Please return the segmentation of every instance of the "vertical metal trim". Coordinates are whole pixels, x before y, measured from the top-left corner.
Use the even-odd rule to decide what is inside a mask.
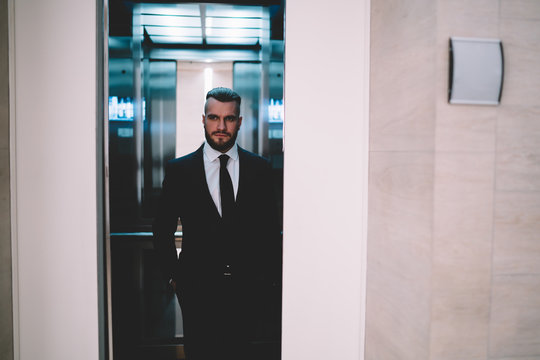
[[[261,49],[259,55],[259,59],[261,62],[261,71],[260,88],[258,122],[258,154],[267,157],[269,154],[269,141],[268,137],[269,125],[268,109],[269,99],[269,75],[271,51],[270,34],[269,29],[265,29],[261,38],[261,43],[260,41]],[[269,22],[269,12],[268,8],[263,8],[263,20]]]
[[[142,46],[143,34],[141,24],[141,4],[134,4],[133,9],[132,37],[133,75],[134,103],[134,116],[133,125],[135,153],[137,201],[138,205],[138,219],[143,219],[143,210],[142,205],[143,199],[144,177],[144,143],[143,108],[142,104],[143,98],[143,78],[144,74],[143,63],[144,56]]]
[[[97,123],[97,151],[98,217],[98,267],[99,277],[98,281],[99,311],[100,320],[99,324],[100,330],[99,338],[100,344],[99,355],[101,359],[113,359],[112,305],[110,238],[110,215],[109,192],[109,119],[108,108],[109,86],[108,63],[109,65],[108,48],[109,26],[109,0],[98,0],[98,42],[97,46],[98,68],[97,84],[98,88],[97,101],[98,116]]]

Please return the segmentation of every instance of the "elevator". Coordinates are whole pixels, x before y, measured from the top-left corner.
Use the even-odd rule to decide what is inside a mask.
[[[109,0],[108,70],[108,130],[109,190],[109,235],[106,250],[110,265],[107,270],[110,284],[108,298],[111,310],[108,316],[109,339],[112,343],[109,353],[114,359],[184,359],[182,313],[175,295],[162,279],[153,251],[151,227],[166,162],[195,150],[204,140],[201,118],[206,92],[216,86],[232,87],[242,98],[241,114],[244,119],[238,138],[238,145],[271,161],[276,194],[282,209],[283,179],[283,3],[279,1],[256,1],[239,4],[218,1],[205,3],[157,2],[131,2],[120,0]],[[280,358],[280,335],[275,330],[261,331],[260,346],[267,347],[268,360]],[[181,252],[182,228],[180,223],[176,233],[177,252]],[[280,317],[280,308],[272,309],[273,317]]]

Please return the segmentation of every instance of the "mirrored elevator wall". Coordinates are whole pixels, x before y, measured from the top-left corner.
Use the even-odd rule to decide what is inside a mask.
[[[146,84],[141,96],[137,98],[135,75],[132,59],[110,57],[109,65],[109,127],[110,191],[111,232],[130,232],[143,229],[149,226],[156,200],[164,173],[164,163],[175,157],[176,107],[176,61],[162,61],[145,60],[141,63],[144,70],[142,77]],[[139,105],[141,116],[137,115]]]
[[[137,353],[148,355],[144,351],[162,343],[167,339],[181,338],[183,334],[181,312],[173,294],[169,293],[160,279],[159,269],[154,259],[151,238],[151,221],[164,174],[164,162],[175,157],[176,111],[176,60],[138,58],[132,38],[110,38],[109,65],[109,168],[110,231],[110,258],[112,323],[111,325],[113,358],[137,357]]]
[[[204,50],[186,53],[148,48],[144,45],[134,45],[133,37],[109,37],[109,122],[110,208],[110,233],[145,231],[150,229],[152,217],[164,174],[164,166],[167,161],[193,151],[201,145],[204,140],[202,117],[206,92],[213,87],[222,86],[234,88],[242,98],[241,113],[243,121],[238,140],[239,146],[268,158],[276,170],[283,169],[283,40],[272,40],[268,42],[268,49],[257,54],[250,50],[247,54],[214,51],[206,56]]]
[[[267,38],[256,47],[235,49],[200,49],[162,48],[151,42],[146,35],[137,30],[138,5],[133,5],[132,36],[109,36],[109,170],[110,238],[109,242],[111,290],[109,297],[111,309],[112,356],[119,359],[183,358],[183,340],[182,313],[174,294],[163,280],[153,252],[151,224],[167,161],[196,150],[204,140],[202,117],[206,92],[214,87],[222,86],[234,88],[242,98],[241,114],[244,118],[238,139],[239,146],[264,156],[272,162],[277,199],[281,206],[283,187],[283,40]],[[182,228],[180,223],[176,235],[177,251],[181,251]]]

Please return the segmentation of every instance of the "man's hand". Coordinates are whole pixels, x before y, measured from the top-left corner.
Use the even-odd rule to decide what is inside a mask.
[[[172,292],[176,292],[176,282],[172,279],[169,280],[169,284],[170,288],[174,291]]]

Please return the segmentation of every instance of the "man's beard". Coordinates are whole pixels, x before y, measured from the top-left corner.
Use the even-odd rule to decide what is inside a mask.
[[[205,126],[205,137],[209,145],[214,149],[220,152],[225,152],[229,150],[234,144],[236,140],[238,133],[238,129],[235,129],[231,134],[231,136],[228,141],[225,142],[221,144],[216,143],[211,137]]]

